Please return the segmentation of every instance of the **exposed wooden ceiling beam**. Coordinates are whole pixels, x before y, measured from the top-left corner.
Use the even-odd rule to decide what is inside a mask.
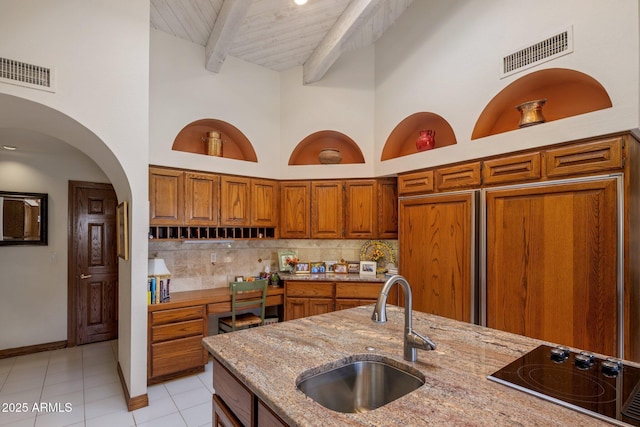
[[[309,84],[319,81],[333,64],[339,57],[341,53],[341,48],[346,41],[363,25],[367,23],[377,8],[385,0],[352,0],[343,13],[303,65],[303,84]]]
[[[206,45],[205,52],[206,70],[218,73],[232,45],[233,40],[243,21],[251,4],[251,0],[225,0],[216,20]]]

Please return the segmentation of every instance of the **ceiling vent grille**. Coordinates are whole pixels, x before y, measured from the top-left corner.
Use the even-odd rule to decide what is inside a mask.
[[[539,64],[573,52],[573,42],[572,25],[566,29],[546,39],[512,53],[506,56],[502,59],[501,78],[508,76],[532,67]]]
[[[44,90],[54,92],[54,74],[52,69],[47,67],[30,64],[10,59],[0,57],[0,82],[18,85],[36,89]]]

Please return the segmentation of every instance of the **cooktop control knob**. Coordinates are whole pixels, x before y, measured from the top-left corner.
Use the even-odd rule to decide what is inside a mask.
[[[611,377],[617,377],[620,372],[622,368],[622,363],[620,360],[613,358],[608,358],[601,362],[601,369],[604,376]]]
[[[551,359],[555,362],[560,363],[564,362],[569,356],[570,352],[569,348],[562,346],[558,346],[551,349],[551,356],[550,354]]]
[[[582,351],[575,356],[575,364],[577,368],[585,370],[590,368],[593,363],[594,359],[594,355],[591,353],[584,351]]]

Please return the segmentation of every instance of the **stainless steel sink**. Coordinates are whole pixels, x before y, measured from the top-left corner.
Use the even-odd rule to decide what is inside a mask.
[[[409,366],[382,359],[380,360],[368,360],[346,361],[330,365],[326,368],[314,369],[300,375],[296,382],[297,388],[309,397],[324,407],[338,412],[347,413],[363,412],[375,409],[387,404],[421,387],[425,382],[424,376],[420,372]]]

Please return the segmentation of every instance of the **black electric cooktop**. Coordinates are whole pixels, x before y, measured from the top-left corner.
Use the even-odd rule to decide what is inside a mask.
[[[618,359],[609,358],[603,359],[587,352],[573,352],[565,347],[553,347],[542,345],[489,376],[488,379],[511,387],[609,422],[623,426],[640,426],[640,369],[624,364]]]

